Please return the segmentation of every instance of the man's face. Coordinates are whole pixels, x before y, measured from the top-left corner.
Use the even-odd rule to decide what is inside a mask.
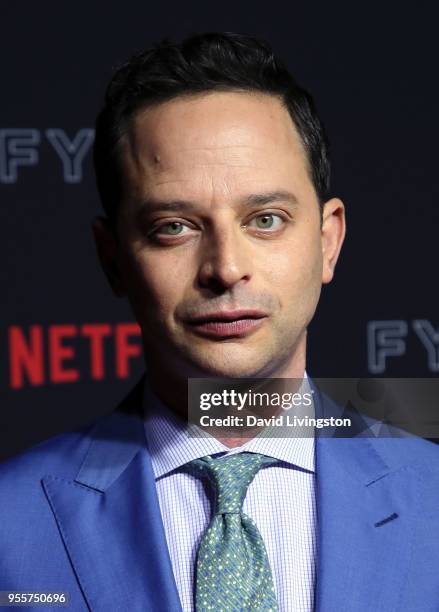
[[[118,227],[119,242],[114,257],[119,276],[118,292],[127,294],[141,328],[148,366],[182,379],[192,376],[256,377],[260,376],[297,375],[297,366],[304,363],[306,328],[315,311],[323,281],[329,282],[343,236],[343,208],[340,200],[331,200],[326,207],[326,220],[322,229],[318,200],[308,172],[304,149],[288,112],[275,97],[260,94],[215,92],[197,96],[179,98],[139,112],[124,140],[121,151],[124,193]]]

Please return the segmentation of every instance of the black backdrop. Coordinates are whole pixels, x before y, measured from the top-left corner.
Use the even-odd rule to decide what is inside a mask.
[[[348,234],[333,284],[325,288],[309,334],[308,371],[313,376],[438,376],[437,228],[438,64],[437,16],[418,3],[387,2],[374,6],[369,3],[300,2],[256,4],[248,0],[231,3],[190,3],[126,2],[74,2],[1,3],[0,237],[2,246],[2,323],[0,331],[1,380],[0,457],[6,457],[42,439],[84,423],[113,408],[143,371],[139,337],[126,301],[114,298],[98,265],[91,233],[91,219],[101,211],[94,183],[91,158],[94,119],[113,67],[133,53],[166,36],[175,39],[204,30],[232,30],[266,38],[287,62],[293,74],[313,93],[332,145],[333,178],[332,189],[347,205]]]

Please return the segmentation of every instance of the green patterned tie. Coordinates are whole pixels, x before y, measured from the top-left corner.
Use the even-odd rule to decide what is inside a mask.
[[[241,511],[248,487],[261,467],[277,463],[276,459],[259,454],[244,452],[224,457],[214,458],[209,456],[194,460],[190,464],[199,472],[206,474],[216,490],[215,510],[212,520],[203,537],[198,551],[196,573],[196,612],[234,612],[274,612],[278,610],[271,569],[262,537],[254,521]]]

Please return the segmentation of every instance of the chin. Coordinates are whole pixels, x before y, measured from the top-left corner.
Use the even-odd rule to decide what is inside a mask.
[[[267,364],[247,361],[234,356],[226,359],[206,359],[192,361],[197,369],[202,373],[200,377],[225,378],[253,378],[260,377],[267,368]]]

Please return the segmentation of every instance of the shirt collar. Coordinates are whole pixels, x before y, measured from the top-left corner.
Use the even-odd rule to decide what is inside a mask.
[[[208,455],[213,455],[217,453],[225,453],[229,455],[245,451],[263,454],[311,472],[315,472],[314,437],[292,437],[286,436],[277,438],[260,435],[250,439],[239,447],[231,449],[212,436],[206,433],[201,437],[192,437],[188,435],[187,424],[181,417],[170,410],[152,390],[147,378],[145,377],[143,400],[144,419],[145,433],[156,480],[193,460]],[[305,371],[304,382],[306,384],[307,375]]]

